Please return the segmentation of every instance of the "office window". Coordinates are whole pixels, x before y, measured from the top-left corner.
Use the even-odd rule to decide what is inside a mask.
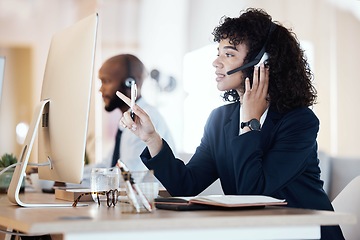
[[[212,63],[215,59],[217,54],[217,44],[211,44],[186,54],[184,58],[184,72],[183,76],[184,80],[184,90],[186,94],[184,102],[184,116],[183,151],[189,153],[193,153],[200,142],[206,121],[211,111],[217,107],[224,104],[224,103],[221,97],[221,93],[217,88],[215,78],[215,69],[212,65]]]

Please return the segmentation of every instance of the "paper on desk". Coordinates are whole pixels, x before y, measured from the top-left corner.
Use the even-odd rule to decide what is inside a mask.
[[[285,200],[262,195],[208,195],[207,196],[181,197],[158,198],[154,201],[158,204],[164,203],[165,204],[190,205],[188,204],[199,204],[215,206],[228,207],[246,207],[257,206],[280,205],[285,205],[287,204]]]
[[[189,202],[213,205],[222,206],[236,207],[241,206],[246,206],[267,205],[282,205],[286,204],[285,200],[281,199],[277,199],[272,197],[261,195],[209,195],[207,196],[198,196],[190,199]]]

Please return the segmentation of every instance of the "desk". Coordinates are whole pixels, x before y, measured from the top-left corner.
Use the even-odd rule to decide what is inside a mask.
[[[197,239],[228,239],[320,239],[320,225],[355,224],[356,216],[350,214],[279,207],[267,207],[263,209],[227,211],[197,211],[181,212],[162,210],[156,210],[152,213],[132,214],[122,214],[118,207],[97,206],[93,203],[86,207],[66,208],[24,208],[12,205],[8,201],[6,195],[0,195],[0,226],[10,229],[18,230],[30,234],[61,234],[63,239],[67,240],[112,239],[143,239],[150,240],[169,239],[174,240]],[[27,202],[45,200],[49,202],[56,201],[53,194],[45,194],[27,193],[22,196]]]

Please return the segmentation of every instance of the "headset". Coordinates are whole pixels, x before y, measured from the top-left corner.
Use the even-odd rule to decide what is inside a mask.
[[[126,80],[125,81],[125,86],[128,88],[132,88],[130,87],[136,83],[135,77],[133,76],[132,75],[132,70],[131,61],[128,56],[125,56],[125,60],[127,75],[128,76]]]
[[[227,72],[227,75],[230,75],[242,70],[246,69],[253,66],[259,66],[263,63],[267,64],[268,57],[269,57],[267,52],[265,52],[265,49],[267,45],[272,32],[275,30],[276,26],[276,24],[272,22],[271,23],[271,24],[267,38],[263,46],[260,51],[253,60],[249,62],[246,64],[234,69]]]

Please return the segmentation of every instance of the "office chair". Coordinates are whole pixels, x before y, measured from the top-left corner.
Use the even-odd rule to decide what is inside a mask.
[[[335,211],[339,212],[343,212],[352,213],[356,215],[357,219],[357,224],[343,225],[340,226],[343,232],[344,236],[346,240],[355,240],[359,239],[360,233],[360,195],[360,176],[358,176],[352,180],[335,198],[332,202],[333,208],[334,206]]]

